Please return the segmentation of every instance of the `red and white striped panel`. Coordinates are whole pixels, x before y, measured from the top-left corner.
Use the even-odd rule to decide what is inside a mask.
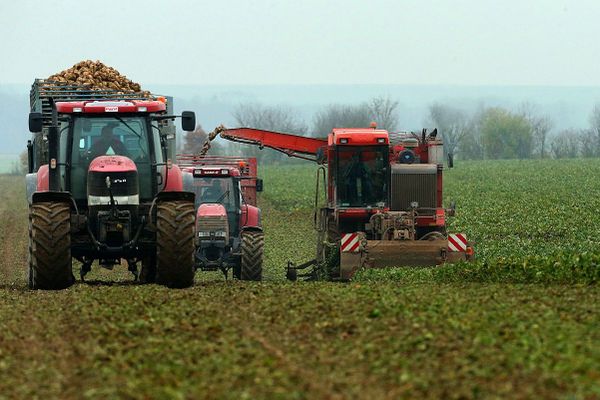
[[[341,241],[341,252],[358,252],[360,245],[360,238],[358,233],[347,233],[342,236]]]
[[[465,234],[459,233],[457,234],[450,234],[448,237],[448,249],[449,251],[458,252],[462,252],[466,251],[467,247],[467,239]]]

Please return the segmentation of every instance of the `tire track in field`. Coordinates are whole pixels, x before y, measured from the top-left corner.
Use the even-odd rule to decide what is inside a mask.
[[[241,335],[249,338],[256,343],[268,354],[274,359],[278,367],[286,372],[291,377],[299,381],[299,384],[304,390],[306,397],[310,398],[331,399],[340,399],[342,396],[334,392],[333,383],[326,378],[318,374],[312,369],[303,366],[294,361],[287,356],[287,351],[278,345],[275,340],[267,337],[264,333],[274,333],[262,327],[266,327],[261,319],[262,314],[257,312],[252,304],[260,300],[253,294],[249,293],[243,296],[250,296],[250,299],[246,298],[245,301],[237,301],[238,306],[235,311],[223,317],[227,324],[238,328]]]

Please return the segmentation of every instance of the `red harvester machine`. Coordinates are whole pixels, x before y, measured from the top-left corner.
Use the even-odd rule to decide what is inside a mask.
[[[178,163],[183,170],[184,186],[185,190],[195,193],[196,223],[196,268],[206,271],[221,270],[227,278],[229,269],[233,269],[233,275],[236,279],[261,281],[262,275],[264,236],[260,219],[260,210],[257,206],[257,192],[262,191],[262,180],[257,178],[257,165],[256,158],[186,155],[177,155]]]
[[[293,280],[300,276],[316,279],[348,280],[362,267],[425,266],[473,259],[473,249],[464,234],[449,234],[446,229],[446,217],[454,215],[454,206],[448,209],[443,207],[442,184],[444,154],[442,140],[437,137],[437,129],[429,134],[424,130],[420,135],[412,133],[394,134],[392,143],[388,131],[373,128],[333,129],[326,139],[314,138],[248,128],[223,129],[220,134],[225,139],[274,149],[291,156],[314,161],[321,166],[317,172],[315,204],[315,226],[318,234],[316,258],[301,265],[288,264],[287,278]],[[326,193],[326,204],[322,206],[317,203],[321,184]]]

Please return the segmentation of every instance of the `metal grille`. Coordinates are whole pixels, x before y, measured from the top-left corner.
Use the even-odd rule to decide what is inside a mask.
[[[228,232],[228,223],[226,217],[199,217],[197,226],[199,231],[223,231]]]
[[[396,211],[409,210],[411,202],[418,202],[419,207],[431,208],[435,208],[437,204],[437,166],[430,164],[417,164],[407,165],[400,164],[392,166],[391,189],[391,210]]]

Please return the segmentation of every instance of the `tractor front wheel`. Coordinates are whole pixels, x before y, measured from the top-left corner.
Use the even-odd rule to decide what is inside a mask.
[[[187,201],[164,201],[157,204],[156,263],[156,282],[171,288],[185,288],[193,285],[194,277],[194,255],[195,247],[194,240],[195,222],[194,203]]]
[[[31,205],[29,212],[29,277],[28,281],[30,289],[38,289],[57,290],[64,289],[72,285],[75,281],[72,271],[70,223],[70,204],[61,202],[42,202]]]
[[[238,279],[248,281],[261,281],[262,279],[263,256],[264,252],[264,233],[260,231],[247,231],[242,232],[241,255],[241,261],[239,270]]]

